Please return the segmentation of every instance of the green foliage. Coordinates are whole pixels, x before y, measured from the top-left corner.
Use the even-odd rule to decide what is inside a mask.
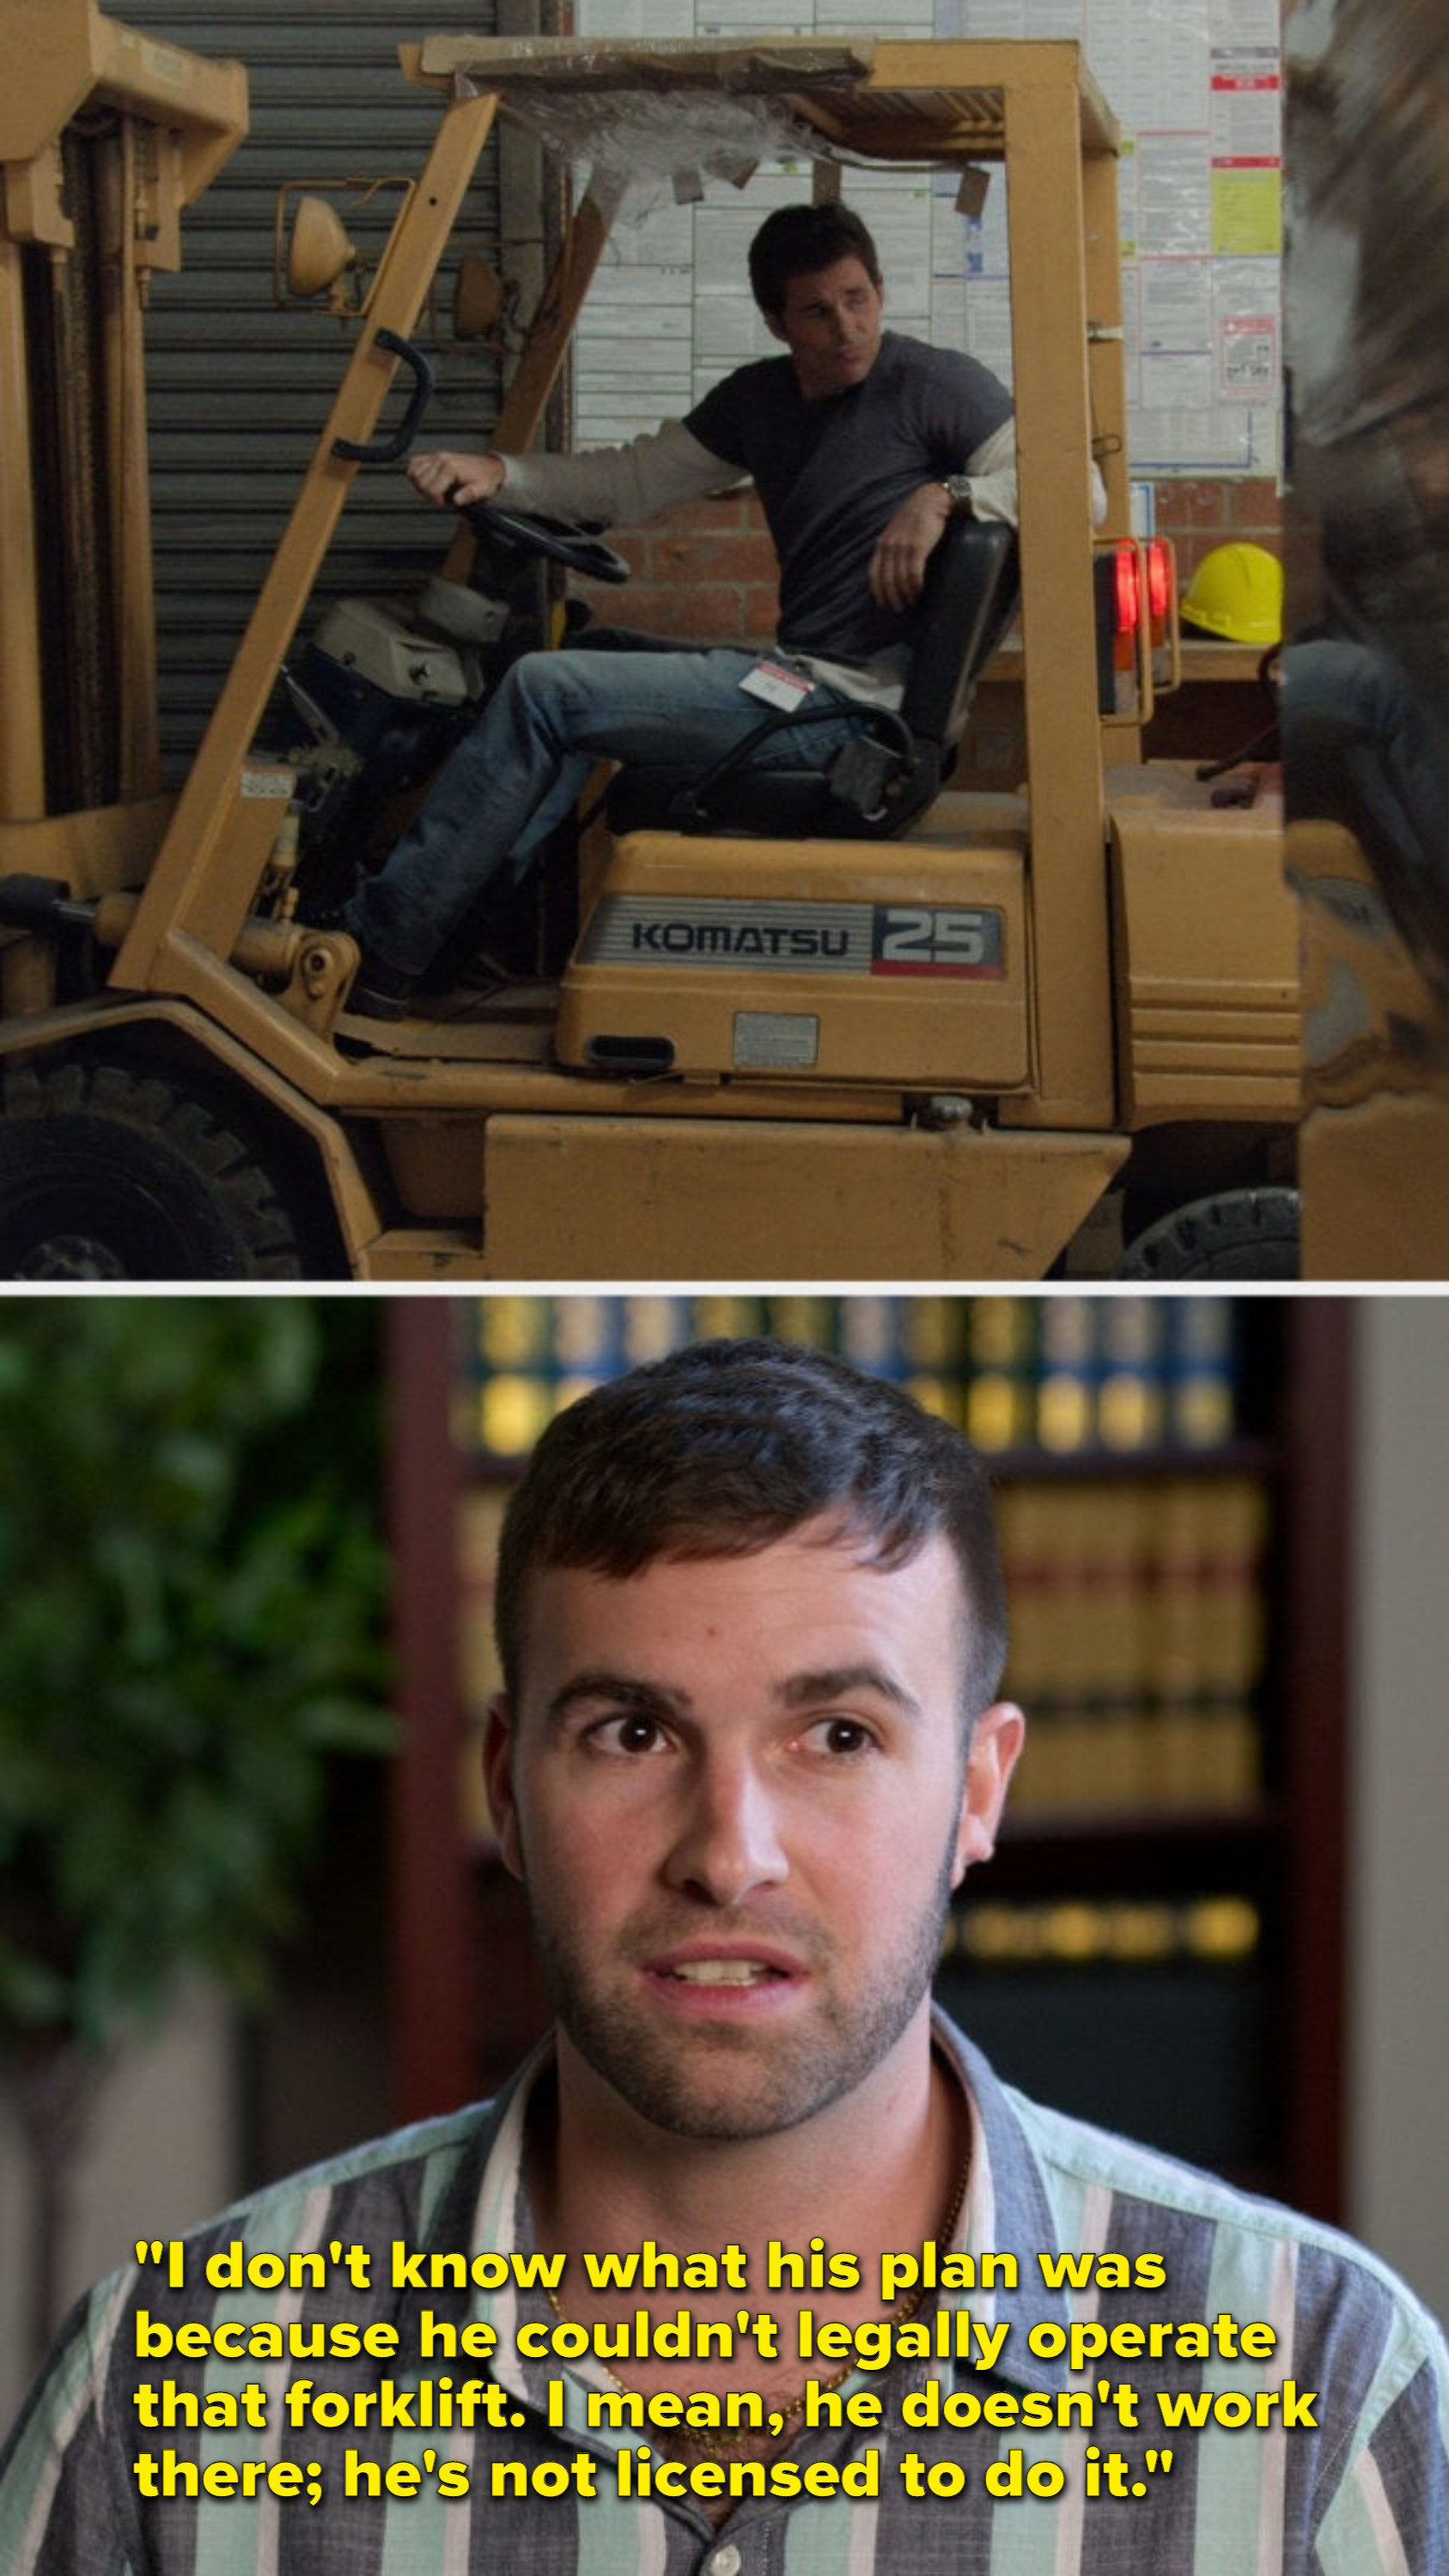
[[[245,1994],[260,1990],[269,1940],[289,1922],[290,1892],[320,1815],[330,1754],[385,1751],[384,1554],[379,1531],[378,1308],[350,1299],[93,1297],[4,1300],[0,1312],[0,2034],[101,2049],[125,2023],[154,2009],[178,1969],[202,1965]]]

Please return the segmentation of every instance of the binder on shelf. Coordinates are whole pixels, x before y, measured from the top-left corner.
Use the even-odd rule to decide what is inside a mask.
[[[494,1838],[495,1826],[483,1780],[482,1757],[484,1723],[489,1702],[503,1687],[493,1630],[498,1545],[508,1490],[497,1483],[475,1482],[466,1488],[460,1500],[457,1531],[457,1625],[459,1693],[463,1722],[459,1753],[459,1825],[466,1840],[475,1847]]]
[[[1028,1742],[1013,1793],[1017,1811],[1110,1812],[1155,1807],[1242,1810],[1260,1794],[1263,1765],[1255,1696],[1264,1668],[1267,1638],[1264,1562],[1268,1519],[1266,1489],[1250,1476],[1178,1476],[1114,1482],[1035,1483],[1027,1473],[1002,1492],[999,1509],[1013,1628],[1005,1690],[1029,1710]]]
[[[1262,1943],[1262,1924],[1258,1906],[1238,1893],[1211,1893],[1175,1901],[1064,1897],[1007,1903],[987,1898],[970,1900],[952,1910],[943,1934],[942,1959],[958,1958],[995,1967],[1034,1967],[1046,1962],[1087,1968],[1105,1963],[1135,1966],[1184,1961],[1230,1968],[1256,1959]]]
[[[735,1295],[500,1296],[475,1302],[467,1367],[473,1396],[463,1415],[465,1443],[504,1456],[520,1455],[560,1403],[620,1369],[661,1356],[691,1338],[768,1332],[827,1348],[911,1388],[932,1411],[961,1424],[987,1455],[1035,1447],[1054,1457],[1128,1456],[1170,1446],[1198,1452],[1224,1446],[1238,1427],[1237,1342],[1231,1298],[1106,1297],[1069,1293],[1038,1300],[1016,1296]]]

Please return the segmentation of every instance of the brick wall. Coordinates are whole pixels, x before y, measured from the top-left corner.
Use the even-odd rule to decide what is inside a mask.
[[[761,643],[773,634],[777,610],[774,550],[753,494],[741,494],[691,503],[644,527],[611,529],[608,540],[631,565],[628,588],[604,592],[591,585],[578,586],[601,620],[710,644]]]
[[[1181,591],[1185,591],[1199,562],[1216,546],[1234,540],[1250,540],[1280,554],[1283,550],[1283,507],[1274,482],[1266,478],[1167,480],[1156,483],[1157,531],[1173,540]]]
[[[757,503],[751,494],[692,503],[653,525],[611,531],[610,540],[630,563],[632,577],[627,589],[606,592],[585,584],[581,590],[600,619],[669,636],[694,638],[707,643],[761,644],[773,634],[776,615],[775,558]],[[1156,485],[1158,531],[1174,540],[1181,589],[1185,590],[1199,561],[1215,546],[1233,539],[1250,539],[1282,554],[1284,547],[1283,509],[1274,483],[1268,478],[1163,480]]]

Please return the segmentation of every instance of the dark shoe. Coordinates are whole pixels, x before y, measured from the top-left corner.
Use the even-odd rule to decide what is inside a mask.
[[[349,1015],[396,1021],[408,1016],[411,1006],[415,979],[364,949],[354,984],[344,1006]]]

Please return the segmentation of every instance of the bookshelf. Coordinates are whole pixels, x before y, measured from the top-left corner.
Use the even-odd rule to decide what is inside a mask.
[[[421,2117],[496,2086],[548,2018],[519,1892],[491,1849],[476,1760],[481,1705],[491,1684],[491,1555],[496,1528],[521,1459],[554,1409],[594,1380],[695,1332],[774,1330],[827,1343],[901,1380],[971,1430],[991,1462],[1012,1585],[1014,1644],[1008,1684],[1030,1710],[1033,1737],[997,1859],[972,1877],[948,1928],[938,1991],[1010,2081],[1331,2218],[1341,2213],[1345,1696],[1349,1569],[1348,1389],[1354,1323],[1347,1301],[1261,1297],[1098,1299],[1059,1294],[1044,1298],[644,1297],[396,1301],[392,1309],[393,1493],[403,1745],[392,1799],[392,2062],[399,2117]]]

